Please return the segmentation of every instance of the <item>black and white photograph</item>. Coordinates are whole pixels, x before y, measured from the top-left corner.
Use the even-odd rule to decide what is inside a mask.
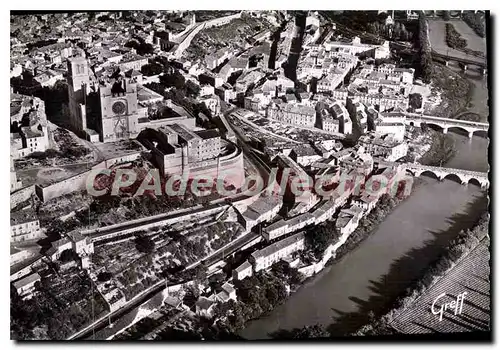
[[[224,341],[352,340],[437,341],[464,339],[492,341],[491,157],[492,121],[491,71],[493,14],[488,10],[286,10],[286,3],[277,10],[10,10],[10,340],[132,341],[147,340],[170,342]]]

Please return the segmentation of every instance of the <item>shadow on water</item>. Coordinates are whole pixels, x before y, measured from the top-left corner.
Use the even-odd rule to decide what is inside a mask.
[[[453,133],[464,136],[468,137],[468,131],[465,130],[461,128],[457,127],[449,127],[448,130],[449,133]]]
[[[358,306],[358,310],[354,312],[345,312],[335,309],[331,309],[338,315],[333,317],[333,323],[327,327],[327,332],[333,337],[349,335],[364,325],[380,317],[389,311],[395,301],[409,286],[423,275],[427,267],[438,259],[450,242],[462,230],[472,227],[487,208],[488,199],[485,192],[481,192],[468,204],[463,212],[453,215],[445,221],[451,225],[447,230],[437,231],[429,231],[434,237],[426,241],[422,247],[412,249],[406,254],[392,263],[388,273],[377,281],[371,280],[369,288],[373,293],[366,301],[352,295],[349,299]],[[272,337],[289,334],[286,330],[280,329],[268,335]]]
[[[474,132],[474,136],[476,136],[484,139],[488,139],[490,138],[489,135],[488,131],[484,131],[480,130]]]
[[[437,231],[430,231],[434,238],[426,241],[423,247],[410,250],[407,254],[393,262],[388,273],[378,281],[370,281],[373,294],[368,300],[361,300],[357,298],[349,298],[359,306],[358,312],[345,313],[338,310],[334,310],[339,316],[334,319],[334,323],[327,327],[332,336],[352,333],[370,321],[372,317],[381,317],[391,306],[395,299],[414,281],[420,277],[428,266],[438,259],[447,245],[461,230],[472,227],[477,221],[480,216],[487,208],[487,196],[483,193],[475,197],[474,201],[470,202],[464,212],[452,216],[446,220],[451,225],[447,230]]]

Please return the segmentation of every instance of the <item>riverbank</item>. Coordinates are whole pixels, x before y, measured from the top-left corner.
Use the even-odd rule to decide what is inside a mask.
[[[403,198],[398,196],[390,197],[382,197],[380,201],[377,205],[367,216],[362,218],[357,229],[347,238],[346,242],[337,249],[333,258],[329,260],[325,266],[328,266],[334,264],[343,258],[348,253],[354,249],[376,229],[394,209],[411,195],[411,194],[407,197]],[[412,194],[417,188],[423,184],[422,180],[418,178],[414,178],[413,186],[411,190]]]
[[[382,221],[401,203],[407,198],[397,196],[393,197],[386,196],[382,198],[376,207],[366,216],[361,219],[357,229],[352,232],[347,238],[344,244],[340,245],[333,254],[332,258],[327,261],[322,270],[338,262],[348,253],[353,250],[375,230]],[[277,281],[272,281],[279,284],[285,281],[285,285],[290,291],[287,295],[283,295],[275,305],[263,313],[255,313],[255,308],[263,308],[260,304],[266,297],[266,290],[269,280],[264,280],[264,287],[260,288],[259,297],[255,296],[252,302],[253,306],[249,308],[242,307],[235,312],[231,323],[225,325],[235,333],[242,329],[252,320],[263,317],[276,307],[284,303],[291,295],[313,279],[317,274],[301,280],[296,273],[296,269],[289,268],[289,272],[280,274]],[[282,330],[278,331],[270,335],[276,339],[284,339],[300,337],[313,331],[317,331],[321,334],[319,325],[312,328],[303,328],[287,332]],[[423,182],[417,178],[414,182],[412,191],[418,188]],[[258,277],[262,280],[268,274],[264,274]],[[259,285],[251,282],[250,280],[249,284],[253,286]],[[249,309],[252,313],[250,318],[249,312]],[[265,301],[264,305],[269,305]],[[279,268],[282,272],[283,267]],[[274,266],[271,271],[275,270]]]
[[[444,118],[454,118],[458,114],[466,111],[470,106],[473,94],[473,85],[462,72],[459,73],[443,65],[434,63],[432,67],[432,90],[438,90],[442,100],[440,104],[429,112],[434,115]]]
[[[382,335],[393,334],[396,332],[391,325],[400,315],[411,307],[435,285],[442,279],[447,277],[449,273],[477,247],[488,239],[489,227],[489,215],[486,211],[477,221],[473,227],[467,230],[460,231],[456,238],[452,240],[450,244],[439,258],[424,272],[420,278],[414,281],[410,287],[388,307],[388,311],[382,316],[361,327],[354,335]],[[485,198],[481,198],[477,201],[483,201]]]
[[[430,134],[431,141],[429,150],[417,160],[421,164],[431,166],[441,166],[446,163],[455,156],[456,153],[455,140],[452,136],[447,134],[443,134],[437,131],[429,130]]]
[[[340,336],[353,333],[363,325],[370,322],[370,316],[375,317],[399,296],[439,255],[460,230],[471,227],[479,215],[478,210],[483,209],[474,204],[474,198],[481,195],[479,187],[472,185],[464,186],[452,180],[446,179],[442,181],[425,176],[420,179],[425,183],[417,187],[407,199],[401,203],[361,242],[336,262],[327,267],[293,293],[283,305],[279,306],[269,314],[249,323],[239,334],[248,339],[268,339],[278,331],[288,331],[306,326],[319,325],[326,327],[330,336]]]

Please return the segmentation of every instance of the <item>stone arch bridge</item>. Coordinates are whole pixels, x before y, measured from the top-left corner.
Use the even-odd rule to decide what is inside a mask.
[[[449,129],[455,128],[463,130],[467,132],[469,138],[472,138],[473,134],[479,131],[484,132],[488,132],[489,127],[489,123],[474,122],[462,120],[454,119],[443,118],[432,116],[424,115],[413,113],[405,113],[406,117],[406,124],[413,126],[420,127],[422,123],[429,125],[434,125],[440,127],[443,131],[443,133],[447,133]]]
[[[463,185],[467,185],[471,180],[475,180],[479,184],[482,189],[490,187],[489,186],[488,172],[478,172],[460,169],[437,167],[433,166],[429,166],[418,164],[406,163],[401,166],[405,168],[407,172],[416,177],[418,177],[426,173],[431,173],[435,175],[439,180],[443,180],[452,176],[458,177]]]

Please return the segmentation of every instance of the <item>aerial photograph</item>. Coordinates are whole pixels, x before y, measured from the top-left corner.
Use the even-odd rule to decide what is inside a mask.
[[[486,10],[385,10],[362,11],[217,10],[10,11],[10,339],[15,340],[147,340],[166,341],[337,340],[492,340],[490,287],[490,168],[489,162],[491,97],[489,92],[490,12]]]

